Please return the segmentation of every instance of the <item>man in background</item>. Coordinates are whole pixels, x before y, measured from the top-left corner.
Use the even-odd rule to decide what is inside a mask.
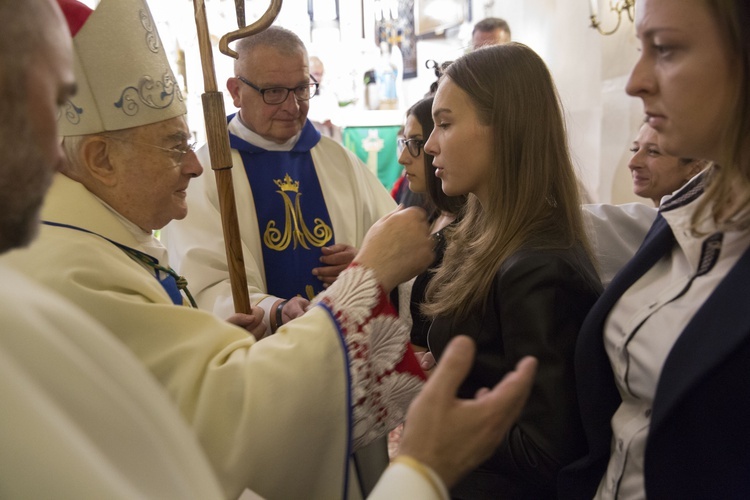
[[[385,188],[352,152],[316,131],[307,116],[318,85],[312,80],[306,47],[296,34],[281,27],[273,26],[261,33],[239,41],[235,47],[239,55],[234,67],[235,76],[228,79],[227,87],[239,112],[229,117],[230,144],[232,148],[234,187],[251,304],[263,308],[268,333],[304,313],[310,300],[332,283],[351,261],[365,234],[375,221],[395,208],[395,203]],[[175,268],[190,279],[199,306],[225,317],[234,311],[221,227],[217,188],[213,176],[204,176],[192,183],[187,195],[192,210],[185,219],[169,224],[162,236],[173,257]],[[210,166],[207,148],[203,148],[197,153],[204,167]]]
[[[308,117],[313,124],[316,130],[324,136],[329,137],[337,142],[342,143],[342,131],[340,126],[336,124],[339,113],[339,108],[337,99],[332,91],[328,82],[324,80],[326,72],[324,64],[320,58],[316,56],[309,56],[310,74],[311,79],[319,84],[315,98],[312,102]]]
[[[475,24],[472,33],[472,51],[484,46],[489,45],[496,45],[509,42],[511,41],[511,31],[509,25],[504,19],[494,17],[490,17],[481,20]]]

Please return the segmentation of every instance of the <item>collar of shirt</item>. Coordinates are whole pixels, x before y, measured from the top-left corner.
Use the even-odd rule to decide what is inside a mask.
[[[111,212],[114,216],[133,236],[139,244],[138,250],[152,257],[156,258],[159,264],[164,267],[169,267],[169,262],[167,249],[164,246],[157,238],[155,238],[152,232],[145,231],[115,210],[115,209],[99,198],[92,194],[101,204]]]
[[[284,143],[280,144],[266,139],[251,130],[241,121],[239,113],[237,113],[230,121],[228,125],[229,132],[246,141],[256,146],[264,149],[268,151],[291,151],[298,141],[303,131],[301,131]]]
[[[691,223],[692,217],[695,207],[699,202],[700,196],[685,204],[674,208],[674,209],[662,212],[662,216],[669,225],[678,244],[684,253],[689,263],[692,270],[697,270],[702,256],[703,246],[703,242],[711,235],[717,232],[718,228],[716,223],[710,215],[699,221],[696,228],[699,236],[695,236],[691,228]],[[710,214],[710,209],[705,212]]]

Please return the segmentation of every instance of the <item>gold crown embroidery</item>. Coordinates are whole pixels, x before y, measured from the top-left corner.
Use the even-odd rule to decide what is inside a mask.
[[[283,180],[277,179],[274,180],[274,183],[282,189],[280,190],[288,192],[291,191],[297,193],[299,190],[299,181],[294,181],[294,183],[289,175],[290,174],[286,174]]]

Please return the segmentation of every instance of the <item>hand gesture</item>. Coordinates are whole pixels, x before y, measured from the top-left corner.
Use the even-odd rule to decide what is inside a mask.
[[[324,283],[324,287],[326,288],[335,281],[339,274],[351,264],[358,250],[350,245],[342,244],[335,244],[329,247],[325,247],[321,248],[323,255],[320,260],[323,266],[313,269],[313,274]]]
[[[401,283],[407,281],[425,270],[434,261],[433,242],[430,236],[425,210],[416,207],[400,208],[383,217],[372,226],[366,235],[361,248],[353,261],[372,270],[383,288],[388,292]]]
[[[479,391],[473,400],[456,399],[456,392],[471,368],[475,351],[474,342],[467,336],[458,336],[451,341],[435,370],[408,410],[400,447],[399,454],[410,456],[431,467],[443,480],[449,489],[464,475],[486,460],[497,447],[520,414],[530,392],[537,365],[535,358],[526,357],[491,390],[485,388]]]

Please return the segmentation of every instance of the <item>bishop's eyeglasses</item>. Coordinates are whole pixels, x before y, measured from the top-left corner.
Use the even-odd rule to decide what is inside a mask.
[[[157,149],[171,154],[171,158],[175,167],[180,167],[185,158],[189,153],[194,152],[197,144],[195,142],[187,144],[184,148],[168,148],[148,143],[132,140],[111,135],[106,135],[102,134],[103,137],[123,142],[145,146]]]
[[[415,158],[419,157],[421,151],[426,141],[419,139],[414,138],[410,139],[398,138],[397,143],[398,151],[400,155],[404,148],[407,148],[411,156]]]
[[[298,101],[305,101],[309,100],[317,94],[319,83],[310,75],[312,81],[308,84],[298,86],[293,88],[279,87],[261,88],[255,85],[242,76],[236,76],[237,79],[260,93],[265,103],[271,105],[276,105],[285,102],[290,92],[294,92],[295,99]]]

